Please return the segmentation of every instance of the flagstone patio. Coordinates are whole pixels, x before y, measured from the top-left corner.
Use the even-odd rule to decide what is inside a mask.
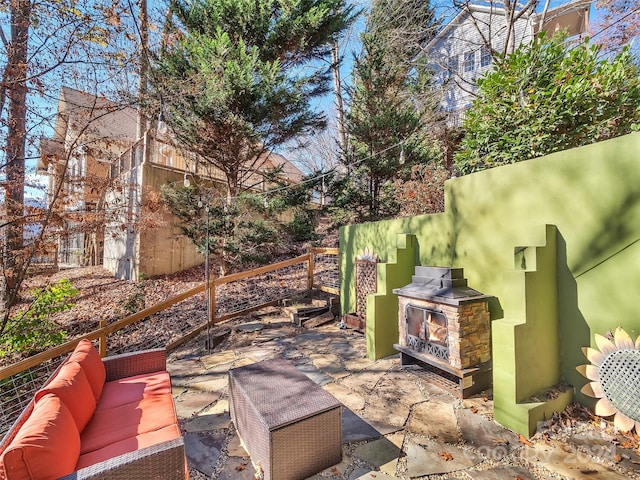
[[[244,324],[233,325],[234,334],[248,336],[236,347],[223,344],[212,352],[207,352],[205,338],[200,337],[183,348],[171,353],[168,368],[173,378],[173,392],[186,446],[191,479],[253,480],[255,472],[249,457],[241,446],[230,418],[228,398],[228,369],[276,357],[285,358],[343,404],[343,459],[341,463],[313,476],[313,480],[331,479],[358,480],[460,478],[476,480],[569,478],[608,479],[640,478],[640,458],[638,450],[621,448],[616,439],[588,422],[572,426],[569,435],[550,422],[549,431],[556,427],[555,435],[542,435],[529,441],[493,422],[491,391],[463,401],[436,384],[418,367],[401,367],[397,355],[376,361],[367,360],[364,335],[351,330],[342,330],[332,324],[308,330],[294,327],[283,318],[271,313],[267,315],[258,314]]]

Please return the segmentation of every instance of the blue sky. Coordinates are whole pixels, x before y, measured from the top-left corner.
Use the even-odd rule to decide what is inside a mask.
[[[344,85],[350,85],[352,81],[351,76],[353,65],[353,57],[360,49],[359,35],[364,30],[365,22],[364,16],[361,16],[354,25],[350,34],[342,48],[343,62],[341,69],[342,80]],[[55,111],[56,103],[55,99],[59,92],[51,92],[49,98],[45,100],[32,99],[34,107],[42,113],[52,115]],[[333,92],[317,100],[313,103],[317,108],[325,112],[327,116],[331,118],[335,116],[334,99]],[[452,0],[440,0],[435,3],[436,13],[447,21],[456,13],[452,6]],[[42,184],[46,183],[46,177],[34,176],[35,160],[30,160],[29,165],[29,180]],[[164,13],[162,3],[151,0],[149,10],[160,18]],[[51,136],[53,126],[44,124],[40,129],[39,134]],[[599,13],[592,5],[591,18],[592,25],[599,17]],[[355,0],[360,8],[366,8],[369,4],[369,0]],[[30,189],[27,194],[38,196],[42,193]],[[565,2],[555,0],[551,4],[551,8]],[[545,2],[541,2],[540,9]]]

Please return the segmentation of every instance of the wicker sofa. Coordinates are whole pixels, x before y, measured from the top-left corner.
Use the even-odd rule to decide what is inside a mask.
[[[0,479],[14,480],[73,479],[187,479],[186,459],[183,439],[179,428],[171,390],[171,382],[166,367],[166,354],[163,348],[102,358],[89,340],[82,340],[30,402],[0,444]]]

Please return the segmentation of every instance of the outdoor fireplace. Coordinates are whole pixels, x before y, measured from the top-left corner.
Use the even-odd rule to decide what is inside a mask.
[[[419,267],[415,269],[412,283],[401,288],[393,290],[398,296],[399,302],[398,324],[399,328],[399,343],[393,346],[400,352],[402,365],[417,364],[446,378],[454,380],[460,395],[464,398],[487,388],[491,383],[491,359],[490,322],[488,302],[491,297],[468,287],[461,268],[437,267]]]

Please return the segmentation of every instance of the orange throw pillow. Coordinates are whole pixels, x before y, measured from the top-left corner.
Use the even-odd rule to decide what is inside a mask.
[[[100,399],[102,391],[106,378],[106,371],[101,358],[97,350],[89,340],[83,339],[78,344],[68,361],[74,361],[80,364],[91,386],[96,402]]]
[[[49,394],[44,396],[35,406],[30,416],[19,430],[16,436],[0,457],[0,477],[9,480],[53,480],[74,472],[80,453],[80,438],[72,415],[57,396]]]
[[[63,365],[49,384],[44,387],[35,394],[36,405],[42,397],[50,393],[54,394],[61,399],[72,415],[76,424],[77,431],[81,433],[93,415],[96,409],[96,402],[90,385],[83,370],[77,362],[68,362]]]

